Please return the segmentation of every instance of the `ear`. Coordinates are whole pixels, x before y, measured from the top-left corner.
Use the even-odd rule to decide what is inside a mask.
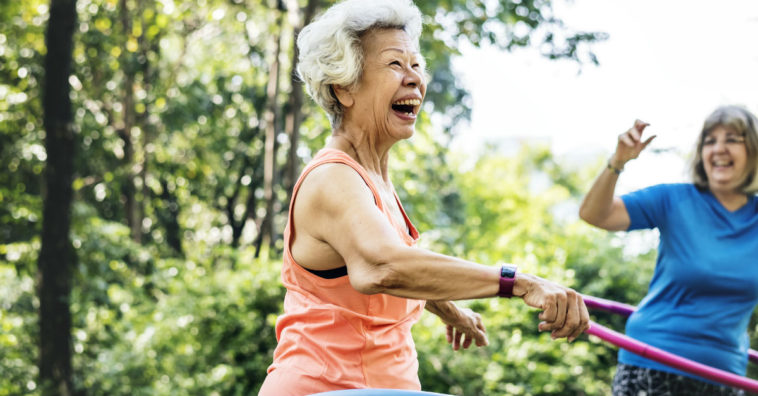
[[[347,88],[337,85],[330,85],[334,96],[339,102],[343,107],[347,108],[351,107],[354,103],[354,99],[350,90]]]

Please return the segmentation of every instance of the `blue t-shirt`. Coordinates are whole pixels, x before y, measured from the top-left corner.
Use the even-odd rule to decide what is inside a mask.
[[[658,227],[660,234],[657,262],[648,292],[635,313],[630,316],[626,325],[627,335],[661,349],[704,364],[744,376],[748,359],[749,339],[746,330],[752,313],[758,301],[758,197],[750,196],[747,204],[732,213],[724,208],[711,192],[697,189],[693,184],[662,184],[621,196],[631,219],[630,230]],[[619,356],[619,362],[694,377],[688,374],[621,349]]]

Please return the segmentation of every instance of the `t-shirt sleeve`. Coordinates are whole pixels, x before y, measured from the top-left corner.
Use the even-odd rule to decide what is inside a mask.
[[[659,227],[665,222],[666,208],[670,194],[670,186],[663,184],[642,189],[623,195],[621,198],[624,203],[630,218],[630,225],[628,230],[649,229]]]

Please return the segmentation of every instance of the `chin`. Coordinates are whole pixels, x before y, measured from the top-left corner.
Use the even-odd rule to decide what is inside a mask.
[[[409,139],[414,135],[415,131],[416,130],[410,130],[409,132],[400,134],[400,140],[405,140]]]
[[[415,127],[410,127],[404,126],[406,127],[396,128],[391,131],[389,135],[398,140],[405,140],[411,138],[415,133]]]
[[[738,192],[740,183],[737,183],[729,181],[721,183],[717,181],[708,184],[711,191],[722,191],[726,192],[727,191]]]

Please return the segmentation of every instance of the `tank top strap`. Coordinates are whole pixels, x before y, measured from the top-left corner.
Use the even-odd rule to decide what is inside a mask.
[[[312,170],[321,165],[329,163],[339,163],[347,165],[354,169],[360,175],[364,182],[371,191],[376,205],[380,211],[385,212],[385,210],[380,196],[378,190],[366,171],[361,165],[346,153],[337,149],[325,148],[319,151],[302,172],[293,189],[285,232],[285,248],[288,249],[293,230],[293,209],[295,200],[301,184]]]

